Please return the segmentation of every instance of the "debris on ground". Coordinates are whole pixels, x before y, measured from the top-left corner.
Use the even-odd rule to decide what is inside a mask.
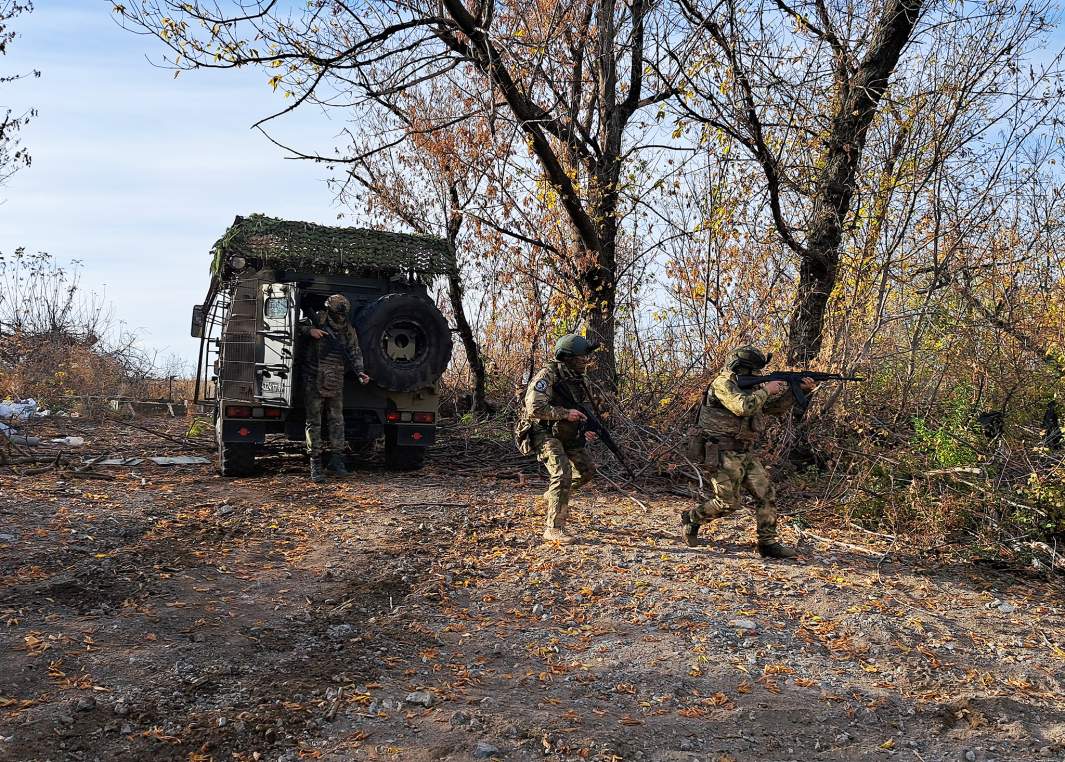
[[[57,437],[49,440],[49,444],[71,447],[82,447],[85,443],[84,438],[77,436],[66,436],[64,437]]]
[[[185,465],[208,464],[212,462],[208,459],[200,456],[158,456],[148,458],[148,460],[157,465]]]
[[[44,416],[48,415],[48,411],[41,411],[35,399],[27,399],[26,400],[6,401],[0,401],[0,419],[13,422],[26,421],[38,416]]]
[[[799,562],[764,561],[753,552],[753,517],[742,512],[707,527],[708,546],[692,549],[679,542],[678,499],[661,490],[639,495],[643,509],[611,489],[579,494],[571,516],[583,541],[566,547],[540,541],[542,480],[528,461],[505,461],[502,470],[459,473],[444,459],[414,473],[386,473],[375,463],[357,463],[352,477],[308,485],[302,458],[273,457],[256,479],[223,479],[205,463],[154,469],[147,459],[167,456],[172,443],[154,433],[84,422],[92,468],[122,457],[143,461],[110,469],[111,483],[80,482],[72,473],[89,462],[78,459],[28,478],[0,478],[0,758],[25,760],[130,759],[189,760],[637,760],[644,762],[727,760],[1022,760],[1065,759],[1065,613],[1059,576],[972,564],[967,557],[920,553],[893,540],[846,531],[807,512]],[[781,487],[781,505],[798,511],[804,506]],[[181,440],[181,421],[159,431]],[[472,444],[469,451],[490,453],[492,445]]]

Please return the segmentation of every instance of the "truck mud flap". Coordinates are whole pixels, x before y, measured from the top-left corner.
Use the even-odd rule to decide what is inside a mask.
[[[222,421],[222,441],[226,443],[236,443],[259,444],[264,443],[266,438],[266,426],[261,422],[243,419],[228,419]]]
[[[435,443],[436,433],[436,427],[432,425],[402,424],[397,424],[389,427],[395,432],[395,444],[399,446],[419,446],[426,447]]]

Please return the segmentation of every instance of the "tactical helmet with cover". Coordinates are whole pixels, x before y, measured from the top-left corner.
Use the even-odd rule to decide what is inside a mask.
[[[743,367],[752,371],[759,371],[767,365],[772,358],[772,353],[766,354],[753,345],[746,345],[733,350],[727,357],[726,366],[730,371],[736,372]]]
[[[599,342],[591,341],[583,336],[576,334],[566,334],[558,339],[555,345],[554,352],[555,359],[560,360],[564,360],[569,358],[586,356],[592,354],[599,346]]]
[[[333,294],[326,300],[325,305],[326,309],[333,314],[347,316],[350,314],[351,306],[349,300],[341,294]]]

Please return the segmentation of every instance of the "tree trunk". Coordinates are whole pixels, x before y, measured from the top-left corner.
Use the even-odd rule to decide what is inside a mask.
[[[789,335],[788,359],[790,364],[807,365],[820,353],[825,313],[830,295],[835,284],[838,260],[838,237],[835,248],[825,247],[817,259],[811,256],[803,257],[800,265],[798,290],[795,299]]]
[[[462,0],[441,0],[441,7],[462,34],[441,27],[434,30],[444,43],[487,76],[515,117],[547,181],[551,185],[587,260],[578,276],[584,297],[587,333],[603,346],[592,379],[613,389],[616,382],[615,345],[617,280],[618,184],[623,159],[622,140],[626,125],[639,109],[670,96],[673,91],[663,91],[650,100],[642,99],[644,71],[645,0],[632,0],[624,5],[616,0],[594,0],[595,44],[586,46],[593,59],[586,64],[584,47],[575,52],[575,74],[570,87],[570,102],[544,107],[531,97],[518,68],[511,70],[508,56],[490,30],[494,6],[490,3],[477,7],[476,15]],[[619,39],[619,10],[631,20],[631,29],[624,42]],[[627,58],[627,82],[619,82],[618,58]],[[583,89],[586,82],[595,82],[597,96],[590,99]],[[591,24],[593,15],[590,9],[584,18]],[[576,177],[578,168],[584,170],[583,178]],[[587,179],[588,196],[581,181]]]
[[[798,288],[794,304],[789,333],[788,360],[794,364],[808,365],[819,353],[822,345],[825,313],[836,280],[844,227],[856,187],[856,178],[868,131],[902,51],[909,40],[924,0],[888,0],[866,56],[851,77],[841,72],[839,103],[832,118],[829,134],[823,152],[823,169],[816,183],[806,247],[801,256]]]
[[[616,268],[617,224],[616,209],[599,209],[600,249],[591,253],[593,261],[583,274],[583,286],[586,300],[587,330],[588,338],[598,342],[601,347],[594,370],[590,374],[593,381],[607,389],[613,390],[617,384],[615,343],[616,321],[615,311],[617,292]],[[607,203],[613,203],[608,198],[603,200]]]
[[[463,299],[463,290],[460,277],[457,272],[448,275],[449,296],[459,335],[461,339],[474,382],[472,413],[477,414],[490,412],[486,397],[486,372],[480,348],[475,339],[472,328],[465,314]]]
[[[480,347],[475,339],[472,328],[465,313],[464,294],[456,257],[456,270],[448,274],[449,297],[457,328],[474,381],[473,403],[471,412],[475,414],[491,412],[486,397],[486,371]],[[449,188],[449,197],[451,206],[447,229],[448,245],[452,252],[456,251],[458,235],[464,220],[456,186],[452,184]]]
[[[612,268],[601,265],[587,271],[584,276],[585,284],[589,294],[589,302],[587,320],[587,334],[589,339],[599,342],[600,346],[595,367],[590,373],[593,380],[604,387],[613,389],[616,384],[615,334],[616,322],[614,311],[616,300],[616,284]],[[613,259],[613,252],[599,252],[597,258],[600,262]]]

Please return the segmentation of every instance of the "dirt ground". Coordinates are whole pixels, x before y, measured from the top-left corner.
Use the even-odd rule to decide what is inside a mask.
[[[744,512],[714,525],[712,545],[691,550],[678,542],[677,510],[688,503],[671,495],[638,495],[642,506],[613,489],[591,490],[574,501],[581,544],[565,547],[540,543],[539,479],[519,480],[452,468],[441,458],[421,473],[392,474],[371,463],[346,479],[311,485],[297,458],[275,458],[271,474],[242,480],[220,479],[212,465],[100,467],[113,481],[90,480],[52,471],[31,477],[0,473],[0,756],[15,760],[379,760],[554,759],[674,762],[694,760],[1065,760],[1065,604],[1061,587],[1041,576],[913,555],[863,532],[812,528],[824,541],[805,537],[799,562],[764,561],[752,553],[753,518]],[[114,426],[85,436],[90,454],[190,454],[169,440]]]

